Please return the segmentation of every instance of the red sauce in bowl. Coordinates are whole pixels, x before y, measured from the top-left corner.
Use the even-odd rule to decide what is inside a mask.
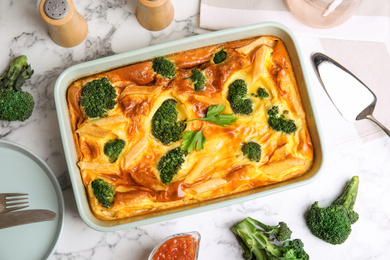
[[[180,236],[172,238],[168,240],[159,247],[153,256],[152,260],[194,260],[196,255],[197,245],[197,241],[193,236],[189,235],[183,235],[185,236]]]

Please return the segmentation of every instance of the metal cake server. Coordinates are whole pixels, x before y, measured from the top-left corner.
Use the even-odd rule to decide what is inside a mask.
[[[373,117],[373,113],[377,100],[375,95],[368,87],[349,71],[344,67],[326,55],[317,52],[317,53],[312,54],[312,62],[316,73],[320,81],[331,100],[343,117],[350,122],[356,122],[357,120],[368,119],[376,123],[390,138],[390,130],[387,128]]]

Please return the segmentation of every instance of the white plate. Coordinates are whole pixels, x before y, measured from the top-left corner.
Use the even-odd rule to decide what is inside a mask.
[[[56,220],[23,225],[2,229],[0,229],[0,259],[25,260],[46,259],[50,257],[54,251],[62,230],[64,219],[64,203],[61,189],[55,176],[46,163],[33,153],[22,146],[6,141],[0,140],[0,193],[28,193],[29,209],[47,209],[55,212],[57,216]]]

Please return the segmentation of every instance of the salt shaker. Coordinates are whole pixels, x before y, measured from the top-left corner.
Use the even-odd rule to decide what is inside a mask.
[[[159,31],[164,29],[170,25],[174,17],[174,9],[172,4],[170,0],[138,0],[136,11],[136,16],[139,23],[146,29],[152,31]]]
[[[48,25],[49,30],[49,34],[53,41],[57,44],[63,47],[73,47],[78,45],[86,38],[88,31],[88,25],[85,19],[75,8],[74,4],[72,0],[41,0],[39,7],[39,11],[42,18]]]

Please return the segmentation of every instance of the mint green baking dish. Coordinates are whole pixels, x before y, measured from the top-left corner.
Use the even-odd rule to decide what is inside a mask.
[[[322,136],[316,111],[312,103],[313,98],[309,87],[309,83],[302,56],[296,39],[290,30],[281,24],[270,22],[218,31],[190,37],[144,48],[87,62],[73,66],[65,70],[58,78],[55,85],[55,101],[64,150],[74,194],[79,213],[84,222],[93,229],[100,231],[115,231],[172,219],[239,203],[304,185],[311,182],[318,177],[322,167],[325,155],[323,146]],[[95,218],[90,209],[77,163],[77,159],[67,107],[66,96],[67,87],[74,81],[86,76],[156,57],[191,49],[231,41],[253,37],[262,35],[272,35],[278,37],[286,44],[295,73],[306,113],[315,155],[313,168],[306,174],[298,178],[281,183],[264,187],[260,187],[253,190],[189,206],[134,218],[115,221],[102,221]]]

